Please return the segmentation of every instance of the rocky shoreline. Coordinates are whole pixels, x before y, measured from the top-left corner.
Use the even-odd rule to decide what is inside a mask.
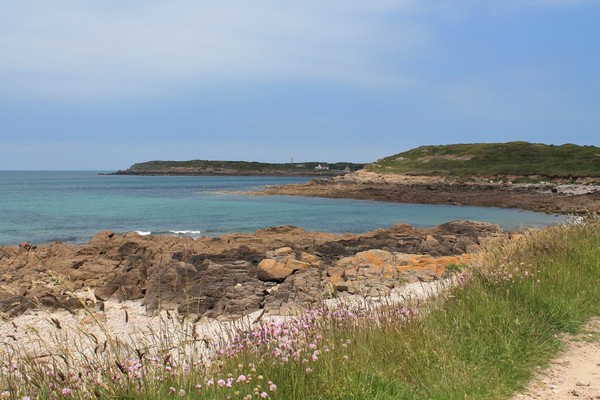
[[[0,317],[8,319],[33,309],[64,309],[72,312],[91,306],[101,311],[105,301],[141,300],[149,315],[159,309],[172,309],[184,314],[206,317],[230,319],[261,310],[270,314],[288,315],[331,298],[355,295],[368,297],[385,296],[393,289],[412,282],[425,282],[440,279],[470,260],[471,255],[488,238],[506,234],[497,225],[465,221],[456,221],[428,229],[419,229],[403,224],[362,234],[337,234],[305,231],[296,227],[286,226],[263,229],[251,234],[231,234],[214,238],[182,238],[163,236],[141,236],[135,233],[121,234],[105,231],[94,236],[87,245],[75,245],[57,242],[39,246],[23,243],[19,246],[0,246]],[[350,198],[436,204],[457,204],[516,208],[564,214],[594,214],[600,212],[600,187],[591,185],[569,185],[557,183],[531,184],[509,184],[491,181],[461,182],[432,177],[384,175],[361,171],[332,179],[319,179],[303,184],[270,187],[256,194],[278,194]]]
[[[403,224],[362,234],[335,234],[305,231],[299,228],[286,226],[263,229],[251,234],[232,234],[214,238],[203,237],[198,239],[161,236],[141,236],[135,233],[117,234],[107,231],[100,232],[85,245],[74,245],[58,242],[37,246],[26,243],[16,246],[0,246],[0,287],[0,316],[8,320],[29,310],[44,309],[54,310],[63,309],[75,314],[84,307],[101,312],[106,301],[140,300],[149,315],[160,309],[170,309],[189,316],[229,319],[260,311],[275,315],[290,315],[327,299],[355,295],[370,297],[386,295],[393,289],[412,282],[427,282],[440,279],[471,260],[471,253],[489,238],[505,234],[497,225],[465,221],[456,221],[428,229],[419,229]]]
[[[442,204],[512,208],[549,213],[585,215],[600,213],[600,185],[576,184],[561,182],[526,183],[514,184],[499,179],[457,180],[428,176],[417,176],[382,174],[365,171],[359,171],[354,173],[329,179],[314,179],[307,183],[275,186],[253,193],[259,195],[271,195],[275,194],[337,198],[346,198],[422,204]]]

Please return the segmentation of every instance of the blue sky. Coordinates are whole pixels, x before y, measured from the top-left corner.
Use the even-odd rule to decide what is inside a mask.
[[[144,160],[220,159],[277,162],[317,160],[367,162],[420,145],[521,140],[554,144],[571,143],[600,146],[600,0],[345,0],[288,2],[235,0],[215,2],[184,0],[170,2],[153,0],[0,0],[0,169],[120,169]]]

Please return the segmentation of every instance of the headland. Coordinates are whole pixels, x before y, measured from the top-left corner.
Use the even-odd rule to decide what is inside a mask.
[[[346,162],[329,163],[325,162],[274,163],[239,161],[193,160],[187,161],[153,161],[137,163],[127,169],[114,172],[113,175],[143,175],[202,176],[316,176],[336,176],[362,169],[366,164]]]
[[[307,183],[269,187],[255,194],[273,194],[343,198],[426,204],[441,204],[512,208],[550,213],[587,215],[600,213],[600,148],[589,146],[566,145],[558,146],[520,142],[484,144],[464,144],[437,146],[424,146],[381,159],[354,173],[327,179],[315,179]]]

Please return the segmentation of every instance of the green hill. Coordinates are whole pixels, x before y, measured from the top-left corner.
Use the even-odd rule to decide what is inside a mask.
[[[335,175],[358,170],[363,168],[365,164],[361,164],[346,162],[331,163],[317,162],[287,163],[265,163],[259,162],[235,161],[194,160],[188,161],[152,161],[135,164],[128,169],[115,172],[119,175],[283,175]]]
[[[455,177],[497,177],[516,176],[535,179],[543,178],[556,179],[600,178],[600,148],[593,146],[583,146],[568,144],[558,146],[523,142],[460,144],[429,146],[423,146],[382,159],[365,167],[369,171],[385,173]]]

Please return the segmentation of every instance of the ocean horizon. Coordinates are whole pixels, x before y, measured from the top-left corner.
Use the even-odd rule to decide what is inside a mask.
[[[483,207],[406,204],[360,200],[286,196],[254,196],[247,193],[271,185],[307,182],[311,177],[183,176],[148,176],[102,175],[113,171],[0,171],[0,245],[15,245],[23,241],[38,244],[56,241],[85,244],[98,231],[109,230],[119,233],[132,232],[143,234],[186,236],[217,236],[233,232],[250,233],[262,228],[285,225],[297,226],[307,230],[340,233],[361,233],[406,222],[416,227],[430,227],[458,219],[482,221],[499,224],[505,229],[512,230],[522,227],[537,227],[560,223],[565,217],[528,211]]]

